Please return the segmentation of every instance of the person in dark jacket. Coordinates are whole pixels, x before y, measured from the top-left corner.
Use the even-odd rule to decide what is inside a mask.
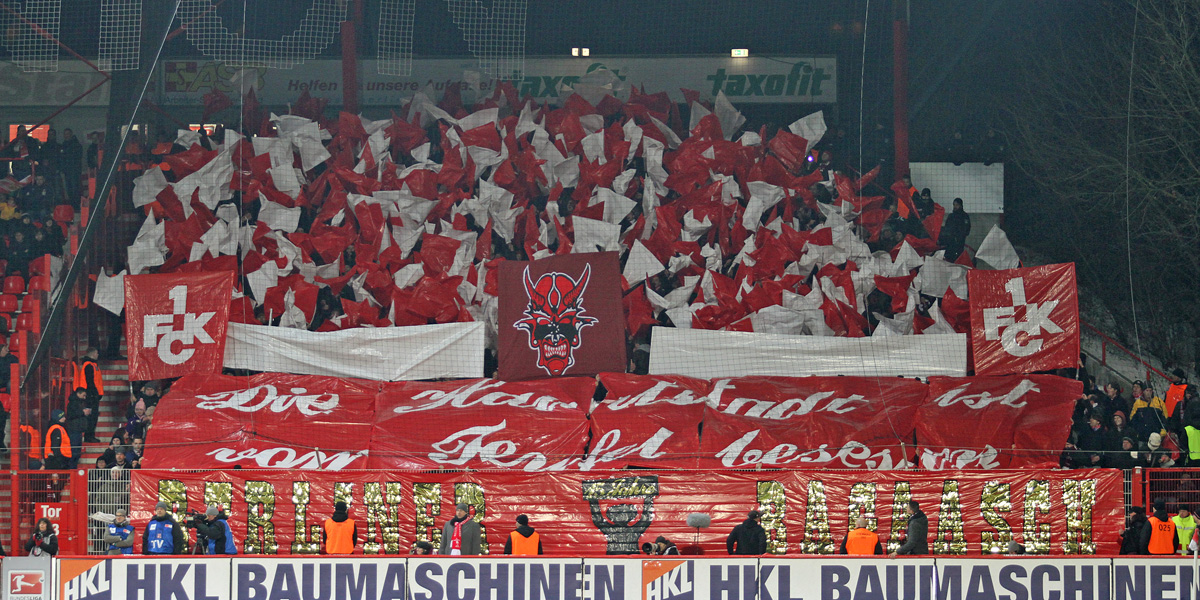
[[[533,555],[533,546],[536,546],[536,555],[542,555],[543,551],[540,536],[529,524],[529,520],[527,515],[521,514],[516,519],[518,526],[515,531],[511,532],[509,537],[506,541],[504,551],[504,555]],[[517,543],[517,552],[514,553],[514,539]]]
[[[726,540],[727,552],[731,555],[761,555],[766,553],[767,543],[767,535],[761,524],[761,513],[757,510],[751,510],[746,519],[732,530]]]
[[[676,545],[672,542],[663,536],[658,536],[654,543],[656,555],[679,555],[680,553]]]
[[[939,234],[938,240],[946,249],[945,260],[952,262],[960,256],[964,249],[966,240],[971,230],[971,223],[970,216],[963,210],[963,202],[961,198],[954,198],[952,211],[946,218]]]
[[[203,520],[197,517],[193,523],[197,531],[198,536],[203,536],[207,541],[206,554],[213,555],[219,554],[232,555],[238,554],[231,529],[227,522],[227,516],[214,504],[207,508]]]
[[[72,442],[65,427],[67,422],[65,413],[61,410],[54,410],[51,414],[51,423],[44,437],[46,451],[43,463],[44,468],[48,470],[64,470],[70,468],[70,462],[73,457],[67,453],[71,451]]]
[[[52,522],[47,518],[43,517],[38,520],[34,530],[30,538],[25,544],[25,550],[29,552],[29,556],[56,556],[59,550],[59,546]]]
[[[1101,468],[1105,466],[1104,453],[1107,448],[1108,435],[1103,427],[1104,417],[1100,411],[1096,410],[1091,412],[1084,427],[1079,430],[1076,445],[1079,452],[1072,458],[1077,468]]]
[[[1127,518],[1127,528],[1122,534],[1122,543],[1120,551],[1120,555],[1149,555],[1148,548],[1151,532],[1151,526],[1145,514],[1145,509],[1139,506],[1133,506]]]
[[[1138,466],[1138,449],[1137,444],[1130,436],[1126,436],[1120,439],[1120,445],[1110,448],[1110,452],[1106,456],[1105,460],[1107,468],[1127,469],[1131,469]]]
[[[81,457],[85,434],[88,427],[90,418],[93,413],[85,388],[77,388],[68,399],[66,414],[67,421],[66,426],[69,435],[72,441],[73,456],[67,468],[74,468]]]
[[[159,501],[156,505],[154,515],[148,523],[143,533],[142,548],[143,554],[153,555],[187,554],[183,529],[168,512],[171,508],[167,503]]]
[[[908,517],[905,541],[898,550],[889,556],[894,557],[898,555],[924,555],[929,553],[927,536],[928,532],[928,521],[926,515],[920,510],[918,502],[911,499],[906,510]]]
[[[108,525],[101,541],[108,544],[107,554],[112,555],[132,555],[135,529],[127,519],[125,509],[117,509],[115,512],[114,521]]]
[[[463,502],[456,506],[455,517],[444,524],[439,555],[479,555],[481,551],[481,529],[479,525],[468,513],[469,506]]]

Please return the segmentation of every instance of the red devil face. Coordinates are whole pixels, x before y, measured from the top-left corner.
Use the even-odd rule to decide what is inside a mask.
[[[562,376],[574,363],[573,351],[581,344],[581,329],[597,322],[596,318],[584,315],[585,310],[582,306],[582,296],[590,278],[590,266],[586,266],[578,281],[561,272],[545,273],[534,283],[526,266],[523,280],[529,301],[524,318],[517,321],[513,327],[529,332],[529,348],[538,351],[538,365],[552,376]]]

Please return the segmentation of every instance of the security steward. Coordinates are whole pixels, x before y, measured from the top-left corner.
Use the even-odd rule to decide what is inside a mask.
[[[522,514],[516,517],[517,529],[511,532],[509,538],[505,544],[504,555],[539,555],[543,554],[539,533],[529,526],[528,515]]]
[[[844,539],[838,554],[855,555],[883,555],[883,549],[877,534],[868,529],[868,520],[861,516],[856,519],[855,526]]]
[[[342,501],[337,501],[331,518],[325,520],[323,525],[324,553],[331,555],[347,555],[352,554],[356,545],[357,535],[356,522],[348,517],[348,505]]]
[[[1148,520],[1151,526],[1151,533],[1147,551],[1152,555],[1171,555],[1175,553],[1178,541],[1176,533],[1176,525],[1168,516],[1165,509],[1165,500],[1158,497],[1154,502],[1154,512]]]
[[[70,468],[70,462],[73,457],[71,439],[65,426],[66,420],[65,412],[61,410],[54,410],[51,415],[51,424],[45,435],[44,462],[45,468],[49,470],[64,470]]]
[[[88,348],[75,366],[74,373],[74,389],[83,388],[87,390],[87,401],[86,406],[92,410],[88,417],[84,442],[89,443],[96,443],[100,441],[95,435],[98,421],[100,405],[104,392],[102,375],[97,363],[98,359],[98,351],[94,348]]]

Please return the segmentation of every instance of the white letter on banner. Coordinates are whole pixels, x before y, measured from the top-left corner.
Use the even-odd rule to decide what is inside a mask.
[[[185,25],[188,39],[205,55],[234,67],[253,66],[265,66],[271,68],[289,69],[316,56],[331,44],[346,15],[346,2],[339,0],[315,0],[302,21],[299,29],[277,40],[247,39],[225,27],[211,0],[181,0],[178,12],[180,22]]]
[[[516,79],[523,76],[527,0],[495,0],[490,10],[479,0],[446,0],[448,9],[468,44],[469,49],[479,61],[480,69],[491,76],[504,79]],[[415,0],[384,0],[381,7],[378,48],[378,72],[386,75],[407,76],[411,74]]]

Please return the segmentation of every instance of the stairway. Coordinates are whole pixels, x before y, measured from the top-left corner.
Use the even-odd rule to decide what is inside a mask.
[[[126,409],[132,397],[128,377],[128,360],[114,360],[100,359],[99,364],[105,390],[100,406],[100,413],[95,436],[101,442],[84,444],[83,454],[78,465],[80,469],[91,469],[95,467],[96,460],[105,451],[114,432],[126,422]]]

